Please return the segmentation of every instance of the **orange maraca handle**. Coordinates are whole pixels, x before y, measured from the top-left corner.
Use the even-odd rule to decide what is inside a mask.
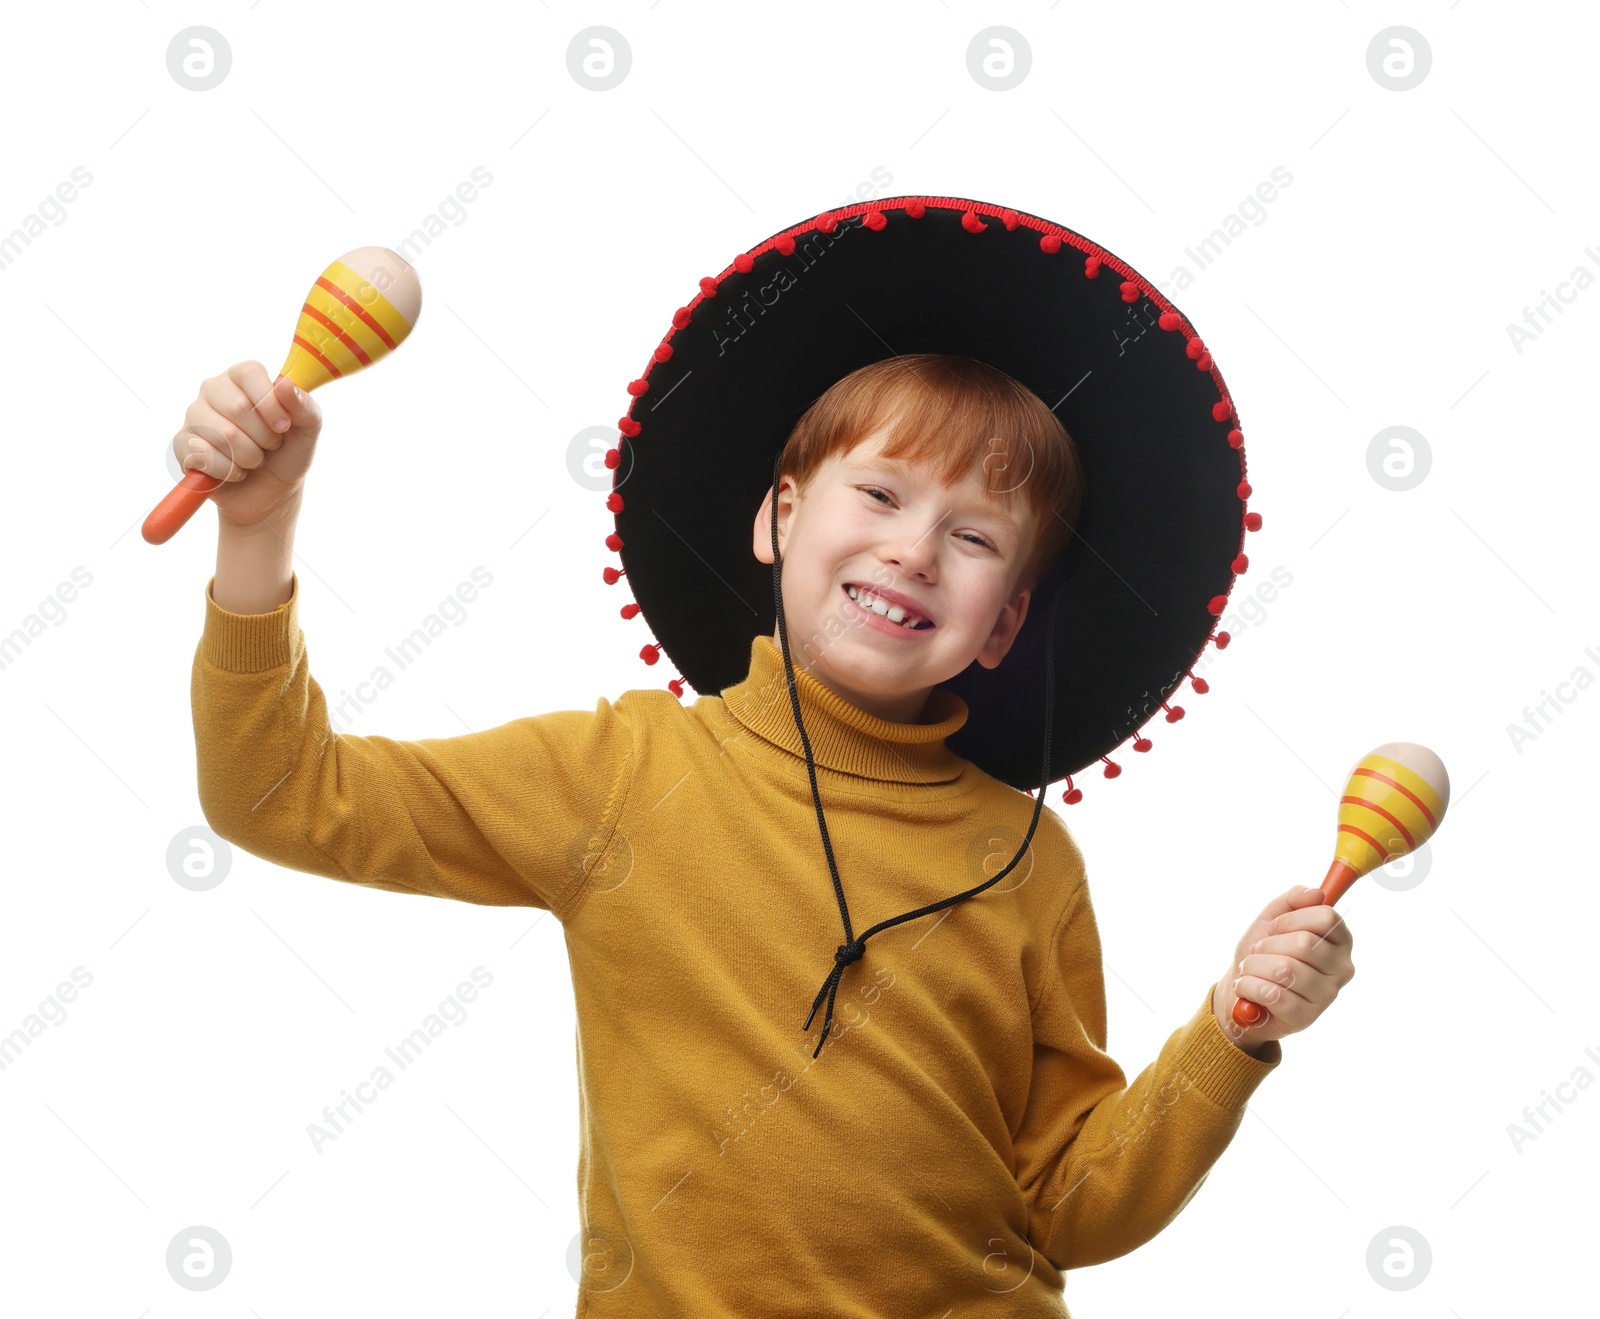
[[[148,515],[141,527],[143,539],[153,545],[162,544],[178,531],[206,501],[207,495],[222,485],[223,481],[199,470],[190,470],[182,478]]]
[[[1336,858],[1320,886],[1324,894],[1324,905],[1333,905],[1359,876],[1358,872],[1341,859]],[[1240,997],[1235,1000],[1231,1014],[1235,1023],[1242,1027],[1251,1027],[1265,1020],[1268,1014],[1265,1008],[1247,999]]]

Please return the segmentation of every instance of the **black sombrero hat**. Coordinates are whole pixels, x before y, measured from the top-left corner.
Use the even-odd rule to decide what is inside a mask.
[[[796,719],[800,719],[786,629],[779,614],[781,562],[765,567],[750,553],[750,521],[777,477],[778,458],[795,422],[830,385],[865,364],[904,353],[940,351],[978,359],[1014,377],[1051,407],[1075,442],[1086,473],[1082,510],[1068,548],[1035,588],[1026,621],[1002,663],[992,670],[975,663],[945,684],[968,704],[968,722],[947,742],[951,750],[1012,787],[1037,793],[1064,777],[1069,805],[1082,797],[1071,776],[1102,760],[1109,779],[1121,771],[1109,755],[1131,737],[1140,753],[1153,744],[1141,727],[1159,713],[1174,723],[1184,710],[1169,701],[1186,680],[1200,693],[1208,684],[1192,672],[1206,645],[1227,646],[1227,633],[1214,631],[1237,575],[1246,571],[1245,532],[1256,528],[1235,404],[1209,352],[1181,312],[1125,262],[1070,229],[1023,212],[960,197],[897,197],[847,206],[795,224],[738,256],[681,308],[628,392],[634,397],[609,453],[615,531],[606,541],[624,565],[604,569],[607,584],[626,576],[634,597],[622,617],[644,616],[656,638],[639,652],[652,665],[664,651],[679,672],[668,687],[717,693],[745,678],[753,637],[779,629]],[[862,955],[834,872],[847,938],[824,990],[831,990],[844,966]],[[985,884],[876,929],[972,896],[1008,873],[1010,866]]]
[[[788,228],[740,255],[682,308],[629,393],[634,396],[612,452],[614,533],[606,542],[625,566],[604,572],[608,584],[625,574],[635,601],[622,615],[643,614],[656,639],[640,651],[647,664],[664,652],[679,672],[669,687],[713,694],[745,678],[753,636],[773,633],[776,612],[770,569],[750,553],[750,521],[773,480],[773,465],[796,420],[827,387],[858,367],[896,354],[931,351],[974,357],[1011,375],[1053,407],[1077,446],[1087,475],[1084,503],[1069,548],[1037,586],[1027,620],[998,669],[976,665],[943,684],[967,701],[969,718],[949,748],[1013,787],[1032,791],[1105,760],[1107,778],[1118,772],[1109,755],[1157,715],[1183,717],[1169,701],[1187,678],[1202,693],[1207,683],[1191,673],[1209,641],[1226,647],[1227,633],[1213,632],[1237,574],[1245,572],[1244,535],[1262,521],[1245,507],[1250,491],[1235,404],[1213,359],[1182,313],[1125,262],[1070,229],[1022,212],[957,197],[896,197],[828,211]],[[1046,778],[1041,779],[1045,616],[1059,595],[1063,625],[1056,644],[1055,737]]]

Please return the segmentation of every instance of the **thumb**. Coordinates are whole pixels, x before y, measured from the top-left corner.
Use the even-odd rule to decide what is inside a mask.
[[[307,392],[300,389],[291,378],[285,375],[278,378],[274,383],[273,388],[278,400],[297,427],[312,416],[314,407]]]
[[[1270,922],[1279,916],[1299,908],[1322,904],[1325,900],[1325,895],[1320,888],[1297,885],[1275,898],[1264,907],[1259,919],[1265,922]]]

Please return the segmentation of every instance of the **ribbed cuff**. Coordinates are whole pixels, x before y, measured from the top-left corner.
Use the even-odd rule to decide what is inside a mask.
[[[1257,1087],[1281,1062],[1281,1045],[1275,1039],[1263,1046],[1260,1057],[1252,1056],[1234,1044],[1223,1031],[1212,1010],[1212,997],[1216,987],[1215,982],[1206,992],[1204,1003],[1189,1024],[1189,1037],[1178,1056],[1177,1069],[1189,1077],[1196,1088],[1220,1106],[1231,1109],[1242,1107]]]
[[[298,633],[298,575],[292,573],[290,598],[270,612],[248,615],[232,613],[218,605],[211,594],[215,576],[205,585],[206,611],[200,647],[201,654],[206,662],[219,669],[241,673],[261,672],[287,664],[291,659],[294,641]]]

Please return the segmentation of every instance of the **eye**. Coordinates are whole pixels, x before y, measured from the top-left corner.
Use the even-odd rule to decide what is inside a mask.
[[[976,544],[980,547],[992,550],[996,548],[988,541],[975,533],[964,534],[961,538]],[[876,494],[885,496],[882,501],[874,501],[887,504],[892,502],[884,491],[874,486],[862,486],[857,488],[872,497]]]

